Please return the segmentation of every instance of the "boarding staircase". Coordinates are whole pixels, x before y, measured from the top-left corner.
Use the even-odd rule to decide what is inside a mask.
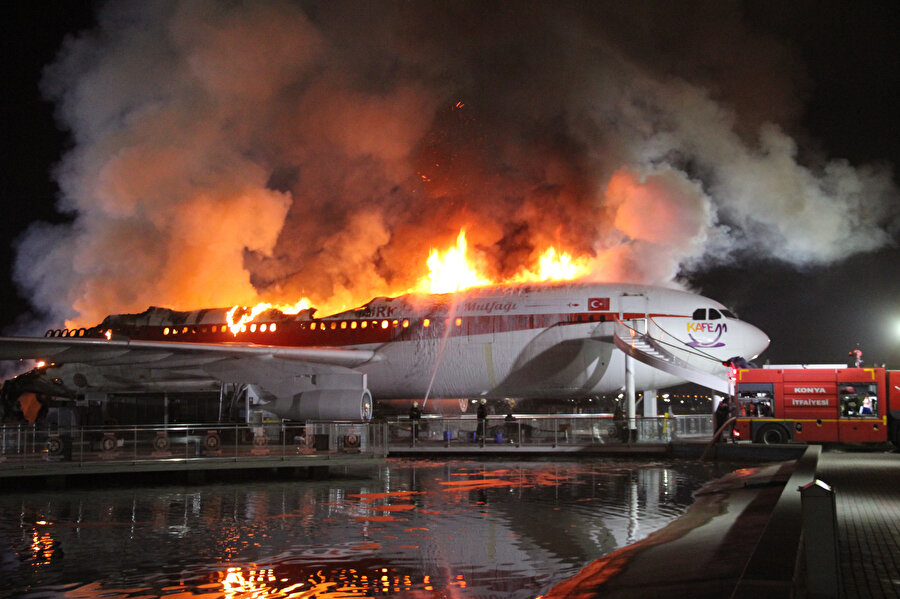
[[[718,376],[707,371],[699,368],[688,361],[675,355],[664,346],[669,344],[620,320],[616,324],[614,335],[614,342],[617,348],[640,362],[691,382],[724,394],[730,394],[730,386],[727,377]],[[707,362],[715,359],[686,349],[690,360]],[[661,331],[659,337],[664,336]]]

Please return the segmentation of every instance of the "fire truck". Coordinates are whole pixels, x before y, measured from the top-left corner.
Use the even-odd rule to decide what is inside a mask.
[[[814,442],[868,443],[890,441],[900,448],[900,371],[887,371],[883,368],[816,367],[812,368],[773,368],[737,370],[735,374],[735,403],[732,414],[737,417],[734,432],[740,439],[769,444],[796,442]]]

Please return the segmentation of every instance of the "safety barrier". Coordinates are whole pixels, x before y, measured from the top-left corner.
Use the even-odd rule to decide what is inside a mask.
[[[0,425],[0,469],[54,461],[83,463],[88,462],[171,460],[198,460],[214,458],[292,457],[300,455],[315,455],[345,453],[379,456],[387,456],[386,430],[382,423],[348,422],[316,422],[303,424],[285,423],[255,424],[200,424],[159,426],[51,428],[38,426],[14,425]]]
[[[623,443],[667,443],[679,439],[699,439],[711,437],[714,431],[713,417],[709,415],[666,416],[655,418],[639,417],[629,423],[628,419],[615,419],[610,415],[571,415],[561,416],[521,415],[508,422],[504,416],[489,416],[480,431],[480,422],[474,417],[423,417],[418,424],[417,438],[413,440],[413,424],[406,418],[388,422],[389,444],[411,443],[457,445],[469,443],[509,443],[528,446],[591,445]]]

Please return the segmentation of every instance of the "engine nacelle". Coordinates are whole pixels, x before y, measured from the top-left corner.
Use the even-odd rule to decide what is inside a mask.
[[[266,384],[263,388],[254,385],[264,409],[282,418],[293,420],[337,420],[368,421],[372,418],[373,406],[372,396],[367,387],[365,374],[355,372],[302,375],[291,380],[274,384]]]

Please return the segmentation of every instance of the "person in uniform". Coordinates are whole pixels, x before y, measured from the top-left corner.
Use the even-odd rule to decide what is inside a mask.
[[[727,422],[730,417],[730,408],[726,399],[722,399],[719,403],[715,411],[715,416],[716,432]],[[718,439],[719,442],[724,442],[725,438],[725,433],[723,432]]]
[[[421,411],[419,407],[418,401],[414,401],[409,411],[408,415],[411,427],[411,434],[412,442],[415,443],[418,438],[419,424],[421,417]]]
[[[482,398],[477,409],[477,419],[478,423],[477,434],[477,438],[484,440],[486,433],[486,420],[487,416],[486,399]]]

